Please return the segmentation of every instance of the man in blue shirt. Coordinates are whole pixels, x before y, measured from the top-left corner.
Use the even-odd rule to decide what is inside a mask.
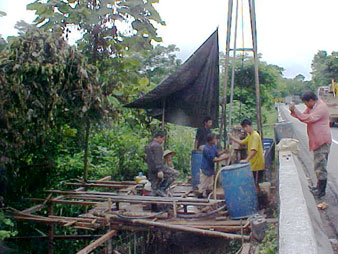
[[[199,189],[200,197],[202,197],[206,198],[213,189],[213,185],[214,181],[213,177],[215,173],[215,163],[225,160],[229,159],[229,155],[224,151],[218,152],[217,149],[217,139],[216,135],[211,133],[212,134],[208,134],[207,139],[207,143],[203,149],[203,153],[200,174],[200,180]]]

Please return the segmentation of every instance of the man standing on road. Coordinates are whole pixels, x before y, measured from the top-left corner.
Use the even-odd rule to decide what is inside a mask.
[[[212,133],[210,128],[212,127],[213,122],[211,118],[210,117],[206,117],[203,122],[203,127],[198,129],[197,131],[196,138],[195,142],[194,149],[197,150],[203,151],[204,146],[207,144],[207,136]]]
[[[327,167],[328,157],[332,140],[330,127],[329,126],[329,113],[327,105],[312,92],[310,91],[306,92],[302,95],[302,101],[307,106],[306,110],[302,113],[296,108],[294,104],[291,104],[289,108],[292,116],[307,124],[307,131],[309,142],[309,148],[314,154],[314,169],[318,180],[316,188],[312,188],[312,193],[319,198],[325,196],[326,187],[327,183]]]
[[[250,120],[245,118],[241,123],[242,128],[247,132],[247,136],[244,140],[240,140],[233,137],[229,135],[230,140],[242,145],[247,145],[248,157],[240,162],[249,162],[252,171],[254,176],[256,185],[257,185],[263,181],[265,165],[265,162],[263,154],[263,148],[262,144],[261,137],[257,131],[255,131]]]
[[[164,165],[163,158],[163,153],[162,144],[164,143],[166,135],[164,131],[158,131],[155,135],[153,139],[146,147],[146,161],[149,168],[148,175],[150,183],[151,181],[152,190],[156,196],[166,196],[167,189],[168,189],[178,176],[178,172],[172,168]]]

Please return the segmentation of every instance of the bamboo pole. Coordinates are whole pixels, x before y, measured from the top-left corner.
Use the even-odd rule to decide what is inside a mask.
[[[129,186],[131,185],[117,184],[113,184],[97,183],[64,183],[64,185],[77,186],[89,187],[93,187],[110,188],[124,188]]]
[[[49,225],[48,234],[48,254],[54,254],[54,223],[52,223]],[[50,204],[49,206],[49,210],[48,214],[51,215],[53,215],[53,204]]]
[[[139,220],[132,220],[130,221],[134,224],[139,224],[157,227],[170,229],[171,230],[178,230],[187,232],[196,233],[208,236],[215,237],[220,237],[228,239],[242,239],[242,236],[240,235],[227,233],[212,231],[195,228],[185,226],[181,225],[174,225],[166,223],[149,221],[145,220],[141,220],[137,219]],[[248,236],[243,236],[244,240],[248,240],[251,238]]]
[[[103,235],[54,235],[54,240],[72,240],[89,239],[96,239],[101,237]],[[18,241],[37,240],[44,240],[48,239],[48,236],[24,236],[20,237],[16,237],[6,238],[5,242],[6,241]]]
[[[87,181],[88,179],[88,165],[89,147],[89,141],[90,125],[90,121],[91,120],[87,119],[85,133],[85,140],[84,157],[84,180]]]
[[[116,236],[116,231],[114,230],[112,230],[102,236],[98,239],[96,240],[92,243],[87,246],[83,249],[76,253],[79,254],[87,254],[89,253],[113,237]]]
[[[165,112],[166,102],[164,98],[163,102],[163,106],[162,117],[162,122],[161,127],[163,132],[165,129]]]

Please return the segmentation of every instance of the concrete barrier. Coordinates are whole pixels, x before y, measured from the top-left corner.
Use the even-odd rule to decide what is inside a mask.
[[[279,254],[314,254],[319,253],[317,250],[315,237],[312,226],[310,216],[307,209],[306,203],[295,163],[293,154],[289,151],[283,151],[279,153],[279,190],[280,204],[279,227]]]

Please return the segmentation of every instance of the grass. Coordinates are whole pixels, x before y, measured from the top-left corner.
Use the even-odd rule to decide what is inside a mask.
[[[277,122],[277,110],[273,107],[272,109],[268,109],[265,107],[262,108],[263,127],[263,132],[264,138],[274,138],[274,128],[273,124]]]

